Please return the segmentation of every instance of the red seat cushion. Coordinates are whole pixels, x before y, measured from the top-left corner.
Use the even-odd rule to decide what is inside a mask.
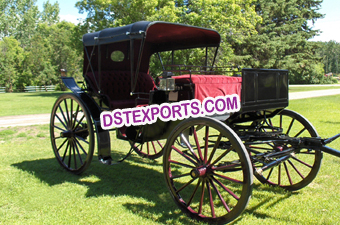
[[[109,98],[110,109],[112,110],[116,109],[131,108],[141,104],[148,104],[149,95],[140,95],[141,98],[146,98],[148,99],[138,99],[136,103],[137,95],[130,95],[131,89],[131,73],[127,71],[101,71],[101,93],[105,95]],[[135,90],[134,92],[148,93],[152,90],[155,90],[156,88],[154,81],[150,75],[146,73],[139,73]],[[98,92],[98,88],[94,79],[93,73],[89,72],[87,75],[88,80],[90,80],[91,85],[95,92]],[[98,84],[99,84],[98,72],[95,73]]]
[[[221,75],[191,75],[191,79],[195,86],[195,98],[202,102],[206,97],[213,97],[230,95],[235,94],[239,95],[241,100],[241,91],[242,77],[233,77]],[[186,84],[190,83],[190,74],[185,74],[187,75],[173,76],[177,84]]]

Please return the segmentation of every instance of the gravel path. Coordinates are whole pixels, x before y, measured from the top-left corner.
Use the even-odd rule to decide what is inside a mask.
[[[28,115],[10,116],[6,116],[0,117],[0,127],[22,126],[27,126],[41,124],[49,124],[50,120],[50,114],[37,114],[33,115]],[[289,94],[289,100],[317,97],[323,96],[336,95],[340,94],[340,89],[330,89],[326,90],[307,91],[303,92],[294,92]]]

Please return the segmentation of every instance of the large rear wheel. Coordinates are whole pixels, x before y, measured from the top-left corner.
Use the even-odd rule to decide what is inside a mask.
[[[50,135],[53,151],[59,164],[64,168],[72,173],[79,174],[83,172],[90,164],[93,156],[94,148],[94,135],[93,124],[89,113],[83,102],[75,94],[63,94],[58,98],[53,107],[50,122]]]
[[[180,209],[191,217],[195,219],[211,223],[227,223],[233,220],[242,213],[247,205],[251,195],[252,190],[253,176],[252,169],[249,157],[242,142],[230,128],[219,121],[209,118],[190,118],[180,123],[172,132],[164,149],[163,164],[165,178],[169,190],[173,198]],[[183,134],[189,133],[188,137]]]

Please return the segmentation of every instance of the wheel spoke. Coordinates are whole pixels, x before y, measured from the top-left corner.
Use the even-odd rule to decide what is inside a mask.
[[[172,174],[170,177],[171,179],[175,179],[180,178],[187,176],[190,176],[190,173],[184,173],[186,174],[177,175],[173,176]]]
[[[72,144],[73,152],[75,168],[76,170],[78,168],[77,165],[76,153],[74,143],[73,141]]]
[[[83,138],[77,135],[75,135],[76,138],[86,143],[87,144],[88,144],[90,143]]]
[[[187,207],[189,207],[198,189],[200,185],[201,181],[202,180],[198,180],[198,182],[191,196],[190,197],[188,202],[187,203]]]
[[[173,160],[170,160],[169,158],[168,162],[179,165],[189,168],[196,168],[193,166],[191,166],[187,164],[178,162]]]
[[[218,180],[214,177],[211,178],[217,183],[217,184],[231,195],[237,200],[241,199],[233,192]]]
[[[162,149],[163,149],[163,145],[161,144],[159,140],[157,140],[157,142],[161,148]]]
[[[196,166],[198,164],[195,162],[185,154],[174,146],[172,146],[172,150],[173,149],[182,156],[190,162]]]
[[[206,126],[205,135],[205,143],[204,158],[204,163],[207,163],[208,159],[208,145],[209,141],[208,143],[209,135],[209,128],[210,127]]]
[[[79,104],[77,106],[76,113],[74,117],[74,121],[72,121],[72,128],[74,131],[75,128],[77,117],[78,116],[79,108],[80,107]]]
[[[271,168],[269,173],[266,179],[269,180],[270,177],[274,169],[274,168],[275,167]]]
[[[243,184],[243,182],[239,180],[232,178],[219,174],[213,172],[213,175],[217,176],[226,180],[232,181],[232,182],[236,183]]]
[[[187,146],[191,153],[193,157],[196,161],[196,162],[200,162],[199,158],[198,158],[193,149],[191,145],[186,138],[182,132],[181,137],[185,144]],[[198,148],[200,147],[198,146],[197,146]]]
[[[85,117],[85,116],[84,114],[78,122],[74,129],[74,130],[77,129],[80,124]]]
[[[66,156],[67,150],[68,152],[69,143],[68,141],[67,144],[63,157],[62,160],[64,162]]]
[[[292,156],[293,159],[306,166],[310,168],[312,168],[314,167],[300,160],[294,156]]]
[[[216,164],[218,162],[230,152],[233,148],[234,147],[231,147],[227,150],[223,152],[225,153],[223,153],[212,163],[211,164],[212,166]]]
[[[209,198],[210,202],[210,206],[212,218],[216,218],[215,214],[214,205],[212,197],[211,188],[209,182],[209,181],[206,182]]]
[[[205,182],[202,182],[201,197],[199,205],[199,212],[197,213],[202,214],[202,209],[204,198],[205,186]]]
[[[70,142],[69,154],[68,167],[71,168],[71,164],[72,152],[72,146]]]
[[[222,203],[224,207],[227,211],[228,212],[230,212],[230,209],[223,198],[221,194],[218,190],[216,186],[215,185],[212,180],[210,181],[213,188],[217,194]],[[240,199],[235,195],[236,196],[232,196],[237,200]],[[223,189],[225,188],[223,187],[222,187]],[[231,191],[228,189],[227,189],[227,190]]]
[[[203,158],[199,142],[196,131],[196,130],[194,126],[193,132],[196,145],[199,156],[199,160],[198,158],[197,161],[203,161]],[[196,154],[195,157],[197,157]]]
[[[59,147],[58,149],[57,147],[57,152],[59,152],[59,151],[65,143],[66,143],[68,139],[66,137],[64,141]]]
[[[208,164],[210,163],[213,158],[217,148],[219,146],[222,136],[222,134],[220,133],[217,139],[212,151],[208,160]]]
[[[295,120],[293,117],[292,119],[288,129],[286,133],[287,136],[289,136],[289,133],[292,127]]]
[[[74,145],[76,149],[78,155],[81,165],[83,165],[83,163],[80,152],[79,151],[76,141],[75,139],[74,141]]]
[[[55,114],[55,115],[60,122],[65,128],[67,131],[68,128],[67,127],[57,114]]]
[[[301,173],[289,159],[288,162],[300,176],[302,179],[306,179],[305,178]]]
[[[73,127],[73,123],[72,125],[73,121],[73,99],[71,99],[71,103],[70,116],[70,127]]]
[[[301,134],[307,129],[305,127],[299,131],[294,137],[297,137]]]
[[[198,178],[192,178],[190,181],[177,190],[176,189],[176,193],[178,193],[188,186],[189,185],[195,180]]]
[[[85,151],[83,147],[77,139],[74,139],[81,149],[86,156],[87,156],[87,152]]]
[[[61,107],[59,104],[58,107],[63,117],[65,124],[68,124],[68,122]]]
[[[234,164],[227,165],[211,168],[215,171],[220,171],[227,172],[225,171],[229,172],[238,171],[238,170],[231,170],[233,169],[237,168],[242,169],[241,166],[242,166],[241,163],[236,164],[236,163]],[[227,169],[232,169],[230,170]]]
[[[67,131],[55,125],[54,126],[54,127],[62,131]]]
[[[280,187],[281,183],[281,164],[279,164],[278,169],[278,184]]]
[[[156,148],[153,140],[152,143],[151,141],[154,151],[154,153],[157,154]]]
[[[67,101],[68,100],[64,99],[65,111],[65,112],[67,116],[67,122],[68,120],[67,125],[70,126],[70,121],[69,114],[68,110]]]
[[[290,183],[290,185],[293,185],[293,183],[289,172],[287,167],[286,162],[283,162],[287,176],[288,176],[288,179]]]

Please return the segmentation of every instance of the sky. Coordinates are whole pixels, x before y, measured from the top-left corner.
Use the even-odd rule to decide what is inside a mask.
[[[325,14],[324,18],[317,20],[314,25],[311,22],[310,24],[313,28],[321,31],[322,33],[318,36],[314,37],[311,41],[322,41],[327,42],[333,40],[340,43],[340,11],[339,13],[340,5],[340,0],[324,0],[319,11],[320,13]],[[52,4],[58,1],[60,9],[60,16],[61,20],[64,20],[72,22],[76,24],[78,18],[84,18],[87,16],[84,14],[79,14],[78,10],[75,6],[76,0],[49,0]],[[37,0],[37,4],[41,12],[43,8],[43,3],[48,0]]]

